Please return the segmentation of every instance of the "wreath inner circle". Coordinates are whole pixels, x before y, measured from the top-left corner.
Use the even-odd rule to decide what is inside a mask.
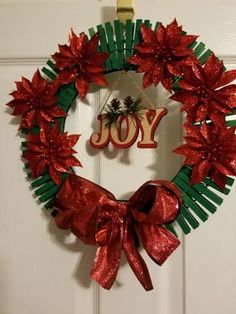
[[[119,268],[121,249],[125,254],[128,262],[137,278],[146,290],[152,290],[152,282],[146,265],[138,250],[141,244],[155,262],[161,266],[180,243],[173,225],[177,223],[185,234],[196,228],[212,214],[223,201],[222,195],[228,194],[233,183],[231,176],[236,175],[236,140],[235,129],[236,121],[227,117],[235,115],[236,101],[236,85],[231,83],[236,79],[236,70],[226,71],[223,63],[202,43],[197,41],[197,36],[186,34],[176,20],[166,26],[158,22],[152,27],[150,21],[137,20],[135,24],[129,19],[124,26],[118,21],[114,21],[114,26],[109,22],[104,25],[99,25],[96,32],[92,27],[89,31],[90,39],[83,33],[77,36],[71,29],[68,44],[59,45],[59,51],[54,53],[41,73],[38,69],[31,80],[24,78],[16,84],[16,90],[11,93],[13,99],[8,104],[13,110],[13,115],[22,115],[20,128],[26,136],[26,141],[22,143],[23,153],[29,178],[33,179],[32,185],[39,200],[45,204],[45,208],[52,209],[52,214],[58,227],[62,229],[68,229],[84,243],[98,246],[96,257],[90,274],[101,286],[107,289],[111,288]],[[79,134],[69,135],[65,130],[65,123],[69,109],[77,96],[84,100],[91,82],[102,87],[108,86],[105,74],[120,71],[134,70],[143,75],[143,89],[153,86],[161,86],[170,93],[170,99],[179,103],[179,107],[187,115],[183,126],[186,134],[183,145],[176,148],[174,152],[185,157],[184,164],[172,180],[152,180],[146,182],[132,194],[126,202],[117,200],[113,194],[99,185],[73,173],[72,167],[82,167],[81,163],[75,156],[74,146],[81,139]],[[125,103],[125,118],[132,114],[136,122],[141,124],[137,116],[141,111],[138,101],[129,100],[129,106]],[[147,124],[152,124],[156,110],[149,109],[145,112],[148,120]],[[112,108],[120,115],[121,110],[115,101]],[[134,107],[139,110],[129,111]]]
[[[104,162],[108,173],[114,173],[111,175],[103,176],[102,186],[110,190],[111,183],[114,179],[118,182],[123,182],[122,185],[118,185],[114,191],[118,199],[127,199],[133,192],[128,190],[137,189],[145,181],[157,178],[165,180],[172,180],[178,172],[181,164],[181,157],[171,152],[181,143],[182,133],[181,122],[182,118],[182,114],[179,109],[179,103],[169,100],[169,92],[164,90],[161,86],[152,86],[146,92],[149,99],[156,107],[166,108],[168,112],[161,120],[155,133],[155,137],[158,147],[154,149],[146,149],[142,150],[137,147],[137,143],[141,138],[141,133],[140,131],[137,139],[133,146],[126,149],[119,149],[111,144],[103,149],[94,149],[89,143],[89,139],[92,134],[99,131],[100,125],[97,116],[101,111],[103,103],[121,72],[117,72],[104,75],[108,82],[108,88],[98,89],[95,85],[91,85],[85,101],[81,101],[78,95],[76,98],[66,117],[65,130],[70,133],[78,133],[83,135],[74,147],[80,157],[83,168],[75,168],[75,173],[81,176],[89,179],[88,173],[88,168],[102,158],[102,167],[104,167]],[[113,98],[120,99],[124,99],[127,95],[127,91],[136,100],[140,95],[140,93],[127,75],[123,74],[119,84],[113,92],[108,101]],[[142,74],[136,74],[133,70],[130,74],[137,83],[142,87]],[[124,178],[128,176],[135,178],[135,184],[132,188]],[[120,164],[117,170],[117,159]],[[148,103],[143,97],[143,103]],[[124,130],[127,128],[125,123]],[[93,118],[90,122],[91,115]]]

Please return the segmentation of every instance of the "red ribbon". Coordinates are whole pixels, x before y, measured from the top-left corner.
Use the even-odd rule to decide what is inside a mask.
[[[140,187],[127,202],[123,201],[117,201],[111,193],[103,188],[83,178],[74,175],[70,175],[65,182],[57,195],[54,205],[54,208],[57,212],[55,219],[57,226],[63,229],[69,229],[86,244],[91,244],[99,246],[98,247],[91,273],[92,278],[96,280],[103,288],[110,289],[116,278],[119,267],[121,255],[121,250],[123,249],[129,264],[137,278],[146,290],[153,289],[151,279],[146,265],[138,250],[139,241],[151,258],[159,265],[163,264],[172,252],[177,248],[180,243],[178,239],[162,225],[174,220],[178,212],[181,201],[180,193],[176,186],[170,182],[166,181],[149,181]]]

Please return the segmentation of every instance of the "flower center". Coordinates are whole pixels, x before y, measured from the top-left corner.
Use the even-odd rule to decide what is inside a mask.
[[[216,137],[215,137],[212,142],[210,146],[209,147],[209,151],[208,155],[212,161],[217,161],[221,157],[223,152],[223,148],[219,142],[218,144]]]
[[[42,96],[42,95],[38,93],[38,94],[33,95],[29,100],[29,105],[31,106],[31,110],[32,109],[36,107],[41,107],[43,105]]]
[[[200,100],[200,102],[206,104],[208,103],[212,96],[212,90],[209,89],[204,86],[201,86],[200,88],[199,86],[198,93]]]
[[[50,140],[49,146],[47,147],[44,146],[43,149],[44,150],[42,154],[41,153],[41,157],[47,160],[49,160],[57,155],[58,149],[60,150],[61,148],[54,144],[56,143],[53,143],[53,140]]]
[[[86,71],[86,70],[84,66],[83,59],[85,59],[81,56],[83,55],[77,55],[75,59],[76,68],[77,72],[82,74],[87,72]]]
[[[161,47],[156,47],[155,58],[159,60],[161,59],[162,61],[166,62],[170,62],[172,59],[171,51],[164,45]]]

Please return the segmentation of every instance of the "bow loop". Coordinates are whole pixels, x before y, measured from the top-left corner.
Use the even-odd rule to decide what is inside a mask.
[[[166,181],[157,181],[149,181],[139,188],[135,194],[130,198],[129,202],[132,209],[132,213],[136,221],[140,223],[161,225],[170,222],[174,220],[179,210],[181,202],[181,196],[179,191],[175,185],[170,182]]]

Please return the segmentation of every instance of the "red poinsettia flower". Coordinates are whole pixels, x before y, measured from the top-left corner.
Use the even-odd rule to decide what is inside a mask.
[[[99,39],[99,35],[97,32],[89,41],[87,36],[83,33],[78,36],[77,37],[72,29],[69,35],[69,45],[59,45],[59,53],[55,53],[52,57],[56,61],[55,67],[61,71],[58,78],[62,83],[66,84],[71,82],[75,80],[75,85],[82,100],[87,93],[88,89],[88,84],[90,81],[96,84],[103,86],[107,86],[107,82],[103,74],[104,70],[104,63],[110,54],[101,52],[97,52],[97,50]]]
[[[67,133],[61,133],[57,123],[53,128],[41,128],[39,134],[28,133],[27,138],[27,144],[28,150],[23,152],[23,157],[29,161],[29,167],[31,172],[32,178],[36,178],[44,174],[44,172],[48,166],[49,173],[54,182],[59,185],[61,182],[61,173],[70,173],[70,167],[77,166],[81,166],[81,163],[72,155],[77,152],[71,148],[78,142],[80,135],[67,135]]]
[[[191,63],[197,62],[197,58],[193,55],[193,51],[189,48],[190,44],[194,42],[197,37],[193,35],[183,35],[181,25],[180,27],[175,19],[173,22],[165,27],[161,23],[156,32],[148,28],[144,25],[141,26],[141,33],[143,38],[143,42],[135,47],[138,52],[128,59],[130,63],[138,66],[138,72],[144,72],[143,87],[146,88],[152,84],[156,85],[160,82],[168,91],[172,92],[173,76],[182,76],[182,71],[181,69],[182,65],[193,64]]]
[[[55,118],[61,117],[65,117],[66,113],[57,105],[56,91],[57,92],[60,85],[56,82],[51,82],[43,78],[38,69],[34,74],[31,82],[27,79],[23,77],[21,82],[16,82],[17,90],[12,92],[11,95],[15,98],[7,104],[9,106],[14,109],[12,115],[22,115],[21,124],[20,128],[31,128],[35,125],[42,127],[46,124],[50,123],[55,121]]]
[[[211,54],[204,66],[195,63],[192,67],[183,67],[183,75],[184,79],[179,82],[181,89],[170,98],[183,104],[182,110],[187,112],[187,117],[190,122],[203,121],[208,117],[218,124],[224,123],[225,119],[225,114],[232,112],[232,108],[236,108],[236,85],[227,85],[231,82],[236,79],[236,70],[224,72],[224,67],[223,62],[218,60],[214,54]]]
[[[224,125],[208,124],[205,121],[202,126],[193,126],[188,123],[185,125],[187,136],[185,137],[186,143],[173,151],[178,154],[185,155],[186,157],[184,164],[188,165],[193,167],[191,180],[191,184],[196,184],[201,182],[208,174],[220,188],[224,189],[226,182],[226,175],[236,175],[236,142],[235,127],[228,128]]]

